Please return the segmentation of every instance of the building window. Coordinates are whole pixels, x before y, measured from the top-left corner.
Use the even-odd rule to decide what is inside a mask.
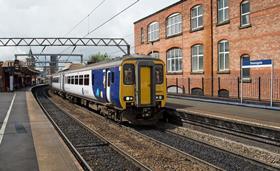
[[[218,23],[223,23],[229,20],[229,11],[228,0],[218,0]]]
[[[144,30],[145,29],[141,28],[141,43],[143,44],[145,40],[144,37]]]
[[[202,72],[203,70],[203,45],[196,45],[192,47],[192,72]]]
[[[167,52],[167,70],[169,73],[176,72],[182,72],[182,50],[179,48],[175,48],[170,50]]]
[[[155,51],[152,52],[148,54],[148,55],[154,58],[160,58],[160,56],[159,52]]]
[[[242,26],[246,26],[250,25],[250,4],[248,0],[246,0],[242,2],[241,5],[241,28]]]
[[[197,30],[203,27],[203,9],[202,5],[198,5],[194,7],[191,10],[191,27],[192,31]]]
[[[244,68],[242,69],[243,60],[244,61],[250,61],[250,56],[248,55],[243,55],[241,58],[241,62],[240,66],[241,64],[242,74],[242,78],[245,79],[249,79],[250,77],[250,68]]]
[[[151,23],[148,27],[148,41],[150,42],[155,41],[159,39],[159,24],[158,22],[155,22]]]
[[[175,35],[182,33],[182,15],[179,13],[175,13],[177,14],[174,14],[168,17],[167,22],[167,37]]]
[[[229,42],[227,40],[223,40],[221,41],[220,41],[218,46],[219,64],[218,63],[219,67],[219,71],[228,71],[229,69]]]

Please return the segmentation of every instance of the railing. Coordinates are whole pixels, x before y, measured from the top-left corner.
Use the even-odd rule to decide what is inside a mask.
[[[172,77],[167,79],[168,93],[186,95],[214,97],[219,97],[237,99],[241,99],[241,81],[239,77],[229,78],[221,78],[221,77],[210,79],[202,78],[180,77]],[[256,77],[248,79],[243,79],[242,90],[242,96],[244,99],[262,101],[269,101],[271,92],[271,81],[270,77]],[[273,101],[280,102],[280,78],[273,78]],[[214,86],[213,93],[212,92],[212,81]]]

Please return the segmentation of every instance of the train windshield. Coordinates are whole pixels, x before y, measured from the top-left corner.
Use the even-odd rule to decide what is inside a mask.
[[[156,84],[162,84],[163,82],[163,65],[159,64],[155,66],[156,78]]]
[[[124,84],[129,85],[130,85],[134,84],[135,80],[134,82],[135,78],[135,69],[133,64],[126,64],[123,66],[124,70]]]

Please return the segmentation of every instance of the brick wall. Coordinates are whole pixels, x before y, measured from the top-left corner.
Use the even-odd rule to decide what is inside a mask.
[[[175,85],[177,77],[181,86],[185,88],[191,86],[191,88],[199,87],[204,89],[204,95],[211,95],[212,91],[212,79],[214,84],[213,91],[214,95],[218,95],[219,89],[230,90],[230,96],[238,96],[238,82],[237,80],[240,75],[240,57],[245,54],[249,55],[251,60],[264,59],[273,59],[274,65],[274,73],[276,78],[280,79],[280,0],[274,0],[265,1],[261,0],[250,0],[250,20],[251,26],[246,28],[240,28],[240,5],[243,0],[229,0],[229,13],[230,23],[218,26],[217,23],[217,0],[213,0],[211,6],[211,0],[183,0],[179,2],[135,23],[135,53],[148,55],[151,51],[158,51],[162,60],[166,61],[166,53],[170,48],[177,47],[182,48],[183,52],[183,73],[178,75],[167,75],[169,85]],[[166,38],[166,18],[170,15],[177,12],[181,13],[183,18],[183,31],[181,35],[170,38]],[[191,73],[191,47],[196,44],[203,44],[204,48],[204,72],[200,74],[195,74]],[[221,40],[229,40],[229,73],[218,73],[218,42]],[[190,11],[192,7],[202,3],[204,12],[203,15],[203,30],[194,32],[190,32]],[[256,84],[258,85],[259,76],[262,80],[269,79],[270,75],[270,68],[265,69],[251,69],[250,73],[252,80],[248,83],[244,83],[244,89],[257,91]],[[155,21],[159,22],[160,26],[160,40],[152,44],[147,41],[147,29],[148,25]],[[263,98],[269,94],[269,85],[266,85],[269,80],[263,81],[261,93]],[[145,42],[141,44],[141,28],[144,28],[145,36]],[[274,90],[279,91],[279,83],[276,84]],[[190,86],[187,79],[192,79]],[[203,77],[204,83],[200,83]],[[211,8],[213,16],[211,18]],[[253,96],[257,93],[252,92]],[[220,84],[217,83],[220,78]]]

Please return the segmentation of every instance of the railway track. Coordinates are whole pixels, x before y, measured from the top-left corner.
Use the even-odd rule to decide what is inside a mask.
[[[168,145],[183,152],[191,155],[208,162],[224,170],[256,170],[254,171],[261,170],[279,170],[279,168],[274,167],[249,158],[226,151],[215,147],[208,144],[191,139],[171,132],[156,128],[148,129],[139,128],[135,128],[136,131],[147,136],[157,141]]]
[[[93,112],[89,111],[82,107],[74,105],[63,99],[55,95],[51,94],[52,98],[50,99],[60,106],[64,112],[71,114],[75,118],[81,122],[91,130],[100,132],[107,140],[115,144],[121,149],[126,152],[152,170],[221,170],[221,169],[209,163],[187,154],[180,151],[171,147],[150,139],[145,136],[134,131],[129,130],[129,128],[106,119],[103,117]]]
[[[89,129],[77,120],[58,108],[47,97],[46,93],[40,89],[35,88],[34,93],[35,96],[40,105],[57,130],[80,163],[82,167],[86,170],[150,170],[149,168],[143,165],[139,162],[115,146],[111,143],[105,140],[105,138]]]
[[[172,113],[168,115],[170,123],[181,125],[192,125],[220,132],[225,132],[223,133],[234,135],[248,139],[258,142],[275,146],[280,146],[280,131],[272,127],[266,127],[262,125],[258,125],[254,123],[243,123],[239,121],[235,121],[223,119],[202,115],[200,113],[194,112],[189,111],[189,112],[176,111],[176,109],[172,108],[167,108],[168,113]]]
[[[278,168],[273,167],[249,158],[240,155],[234,154],[225,150],[220,149],[205,143],[184,137],[162,129],[154,128],[144,128],[134,127],[134,128],[123,126],[119,127],[123,130],[127,130],[133,133],[139,137],[153,141],[162,146],[169,148],[176,152],[189,157],[207,165],[207,170],[210,168],[216,170],[278,170]],[[151,165],[152,170],[171,170],[175,168],[161,169],[165,167],[158,168]],[[80,121],[86,123],[89,119],[88,117],[84,117],[78,116]],[[106,119],[98,115],[95,115],[100,119],[104,121],[102,122],[106,122]],[[85,113],[90,113],[84,108],[80,107],[82,111],[85,110]],[[205,165],[199,169],[201,170],[205,170]],[[65,101],[61,99],[60,101]],[[116,125],[116,123],[111,123]],[[70,108],[70,106],[67,107]]]

